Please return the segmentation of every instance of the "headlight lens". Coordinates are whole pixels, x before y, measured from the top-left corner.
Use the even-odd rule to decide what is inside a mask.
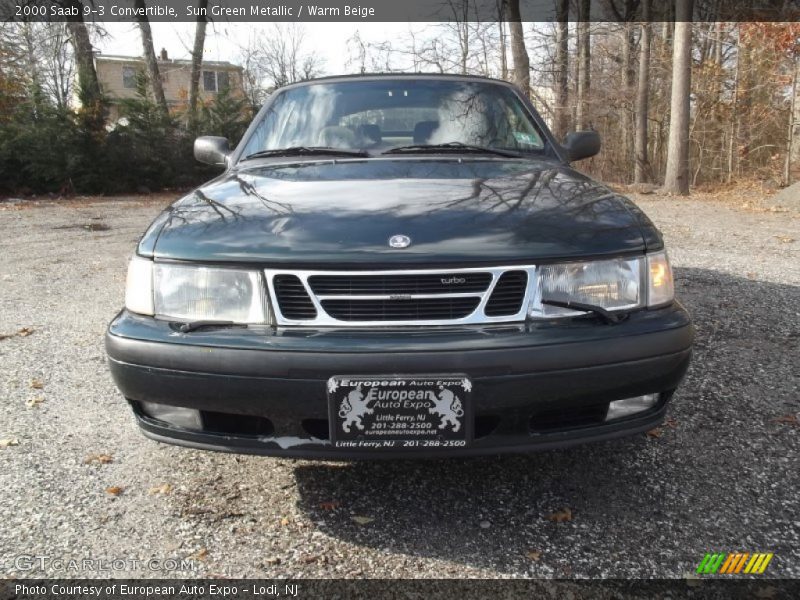
[[[644,257],[548,265],[542,265],[537,270],[529,313],[530,318],[548,318],[572,316],[583,314],[579,311],[541,304],[542,299],[589,304],[602,307],[607,310],[629,310],[642,307],[658,307],[670,304],[674,299],[674,283],[672,270],[666,251],[660,251]]]
[[[150,315],[154,315],[153,296],[153,261],[136,256],[134,256],[129,263],[126,282],[125,305],[129,311],[141,314]]]
[[[154,306],[156,315],[189,321],[208,320],[215,320],[257,324],[267,322],[267,304],[264,287],[259,272],[244,270],[155,263],[154,268]]]
[[[644,267],[644,258],[616,259],[588,262],[543,265],[537,269],[536,285],[529,310],[529,316],[536,318],[561,317],[582,314],[578,311],[541,304],[542,299],[575,302],[599,306],[607,310],[629,310],[643,306],[642,282]]]
[[[671,303],[674,299],[674,281],[671,266],[666,251],[654,253],[647,256],[648,284],[648,307],[662,306]]]

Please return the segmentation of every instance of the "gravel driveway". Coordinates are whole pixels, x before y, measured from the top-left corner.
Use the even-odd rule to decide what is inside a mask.
[[[0,575],[48,576],[421,577],[685,577],[708,551],[759,551],[776,553],[766,575],[800,578],[800,438],[798,393],[800,314],[800,220],[795,214],[746,209],[730,202],[648,196],[636,199],[665,233],[676,270],[678,294],[696,319],[696,353],[687,379],[674,400],[665,428],[624,440],[524,456],[415,462],[331,463],[216,454],[158,444],[143,438],[111,380],[104,359],[103,332],[122,302],[126,263],[140,234],[166,201],[162,198],[0,205],[0,334],[17,334],[0,341],[0,447],[0,468]],[[70,571],[68,559],[126,560],[123,570]],[[554,523],[547,517],[569,508],[572,519]],[[20,555],[52,557],[29,567]]]

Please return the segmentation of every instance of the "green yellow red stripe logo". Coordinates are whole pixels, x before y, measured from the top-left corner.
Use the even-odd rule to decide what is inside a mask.
[[[763,574],[774,555],[773,553],[753,553],[741,552],[739,553],[706,553],[704,557],[697,568],[696,573],[701,574]]]

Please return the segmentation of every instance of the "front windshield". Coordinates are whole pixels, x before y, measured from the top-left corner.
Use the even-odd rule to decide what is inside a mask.
[[[506,86],[484,81],[384,79],[368,81],[359,80],[309,84],[280,92],[248,141],[242,156],[246,157],[259,152],[296,147],[327,147],[345,150],[362,150],[372,154],[378,154],[398,147],[455,143],[525,153],[543,151],[544,140],[517,95]]]

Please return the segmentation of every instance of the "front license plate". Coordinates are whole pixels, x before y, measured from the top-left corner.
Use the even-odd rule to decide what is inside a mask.
[[[471,381],[464,375],[392,376],[334,376],[328,380],[328,395],[331,429],[331,441],[336,448],[368,449],[426,449],[464,447],[470,442],[471,422]]]

